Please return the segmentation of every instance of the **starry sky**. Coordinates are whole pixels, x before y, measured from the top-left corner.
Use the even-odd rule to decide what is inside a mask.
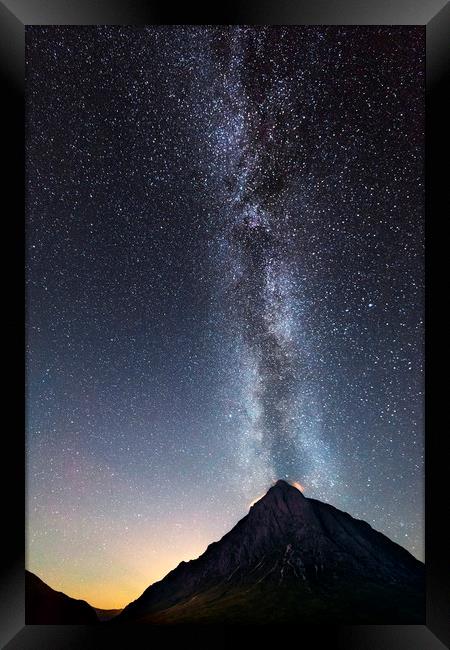
[[[122,607],[182,561],[196,557],[245,515],[251,502],[280,477],[300,482],[305,493],[362,518],[424,560],[423,299],[424,127],[424,29],[420,27],[309,26],[291,27],[200,26],[82,27],[26,27],[26,225],[27,301],[26,433],[27,449],[27,567],[53,587],[102,608]]]

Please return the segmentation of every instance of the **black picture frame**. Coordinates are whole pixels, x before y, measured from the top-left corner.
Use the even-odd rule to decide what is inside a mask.
[[[445,185],[445,166],[437,162],[445,159],[443,131],[445,124],[444,90],[449,68],[448,44],[450,31],[450,6],[443,0],[416,2],[412,0],[315,0],[291,2],[287,0],[253,0],[239,3],[234,0],[212,10],[188,5],[176,8],[167,2],[104,0],[4,0],[0,5],[0,61],[3,84],[4,123],[3,152],[6,164],[4,178],[4,206],[9,197],[11,206],[4,224],[11,231],[4,235],[10,257],[4,284],[7,290],[8,320],[7,347],[13,354],[7,382],[7,409],[13,416],[11,429],[3,433],[9,444],[3,446],[3,467],[0,474],[3,485],[3,545],[0,596],[0,644],[10,650],[25,650],[33,648],[98,648],[110,646],[137,647],[179,638],[196,642],[211,634],[211,629],[152,629],[151,634],[140,626],[105,627],[24,625],[24,532],[25,476],[24,465],[26,401],[24,397],[24,309],[23,305],[24,265],[24,109],[25,70],[24,61],[25,26],[40,24],[88,25],[201,24],[306,24],[423,25],[426,32],[426,238],[429,245],[433,214],[438,216]],[[440,438],[442,427],[430,428],[431,399],[427,370],[426,391],[426,546],[427,596],[426,625],[313,627],[299,624],[294,637],[303,643],[314,641],[314,647],[382,649],[437,650],[450,644],[450,604],[448,580],[448,550],[444,533],[446,507],[440,505],[445,496],[443,462]],[[214,645],[225,645],[241,636],[235,628],[213,633]],[[430,264],[427,259],[426,329],[427,333],[426,351],[428,368],[430,313]],[[270,631],[280,643],[291,634],[293,629],[280,628]],[[267,641],[269,630],[260,633]]]

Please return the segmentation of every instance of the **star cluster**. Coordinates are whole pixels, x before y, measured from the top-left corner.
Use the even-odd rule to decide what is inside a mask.
[[[27,565],[54,586],[99,606],[121,607],[182,560],[198,555],[245,514],[249,502],[279,477],[300,481],[307,495],[324,500],[364,519],[423,559],[423,209],[424,32],[419,27],[97,27],[27,27],[27,406],[28,504]]]

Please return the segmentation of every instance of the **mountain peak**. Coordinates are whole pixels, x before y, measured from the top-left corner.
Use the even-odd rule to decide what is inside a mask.
[[[303,494],[299,486],[294,483],[288,483],[290,482],[283,479],[278,479],[267,491],[261,501],[263,501],[272,495],[274,496],[277,495],[285,499],[294,499],[305,500],[306,498]]]
[[[299,488],[290,483],[285,480],[279,479],[269,488],[265,495],[253,503],[250,512],[253,521],[255,516],[259,518],[263,517],[267,526],[270,520],[277,520],[276,530],[280,530],[280,526],[290,525],[291,517],[299,517],[303,519],[308,516],[309,509],[309,500],[304,496]]]
[[[302,494],[301,490],[294,484],[287,481],[283,479],[278,479],[274,484],[269,490],[269,491],[274,488],[278,488],[283,489],[283,490],[288,492],[294,490],[301,493]]]
[[[290,485],[286,480],[282,479],[278,479],[274,484],[272,487],[278,486],[279,487],[283,487],[285,488],[289,486]]]
[[[275,516],[281,514],[282,512],[286,513],[291,510],[303,511],[308,501],[298,486],[280,478],[268,489],[266,493],[255,499],[250,505],[249,515],[255,512],[259,512],[270,510]]]

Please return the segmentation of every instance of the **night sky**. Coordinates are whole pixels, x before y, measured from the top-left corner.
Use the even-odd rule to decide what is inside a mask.
[[[183,560],[192,559],[229,530],[276,478],[299,481],[306,496],[320,499],[365,520],[424,560],[423,381],[424,31],[423,27],[151,27],[27,27],[26,257],[27,266],[27,567],[55,588],[100,607],[122,607]]]

